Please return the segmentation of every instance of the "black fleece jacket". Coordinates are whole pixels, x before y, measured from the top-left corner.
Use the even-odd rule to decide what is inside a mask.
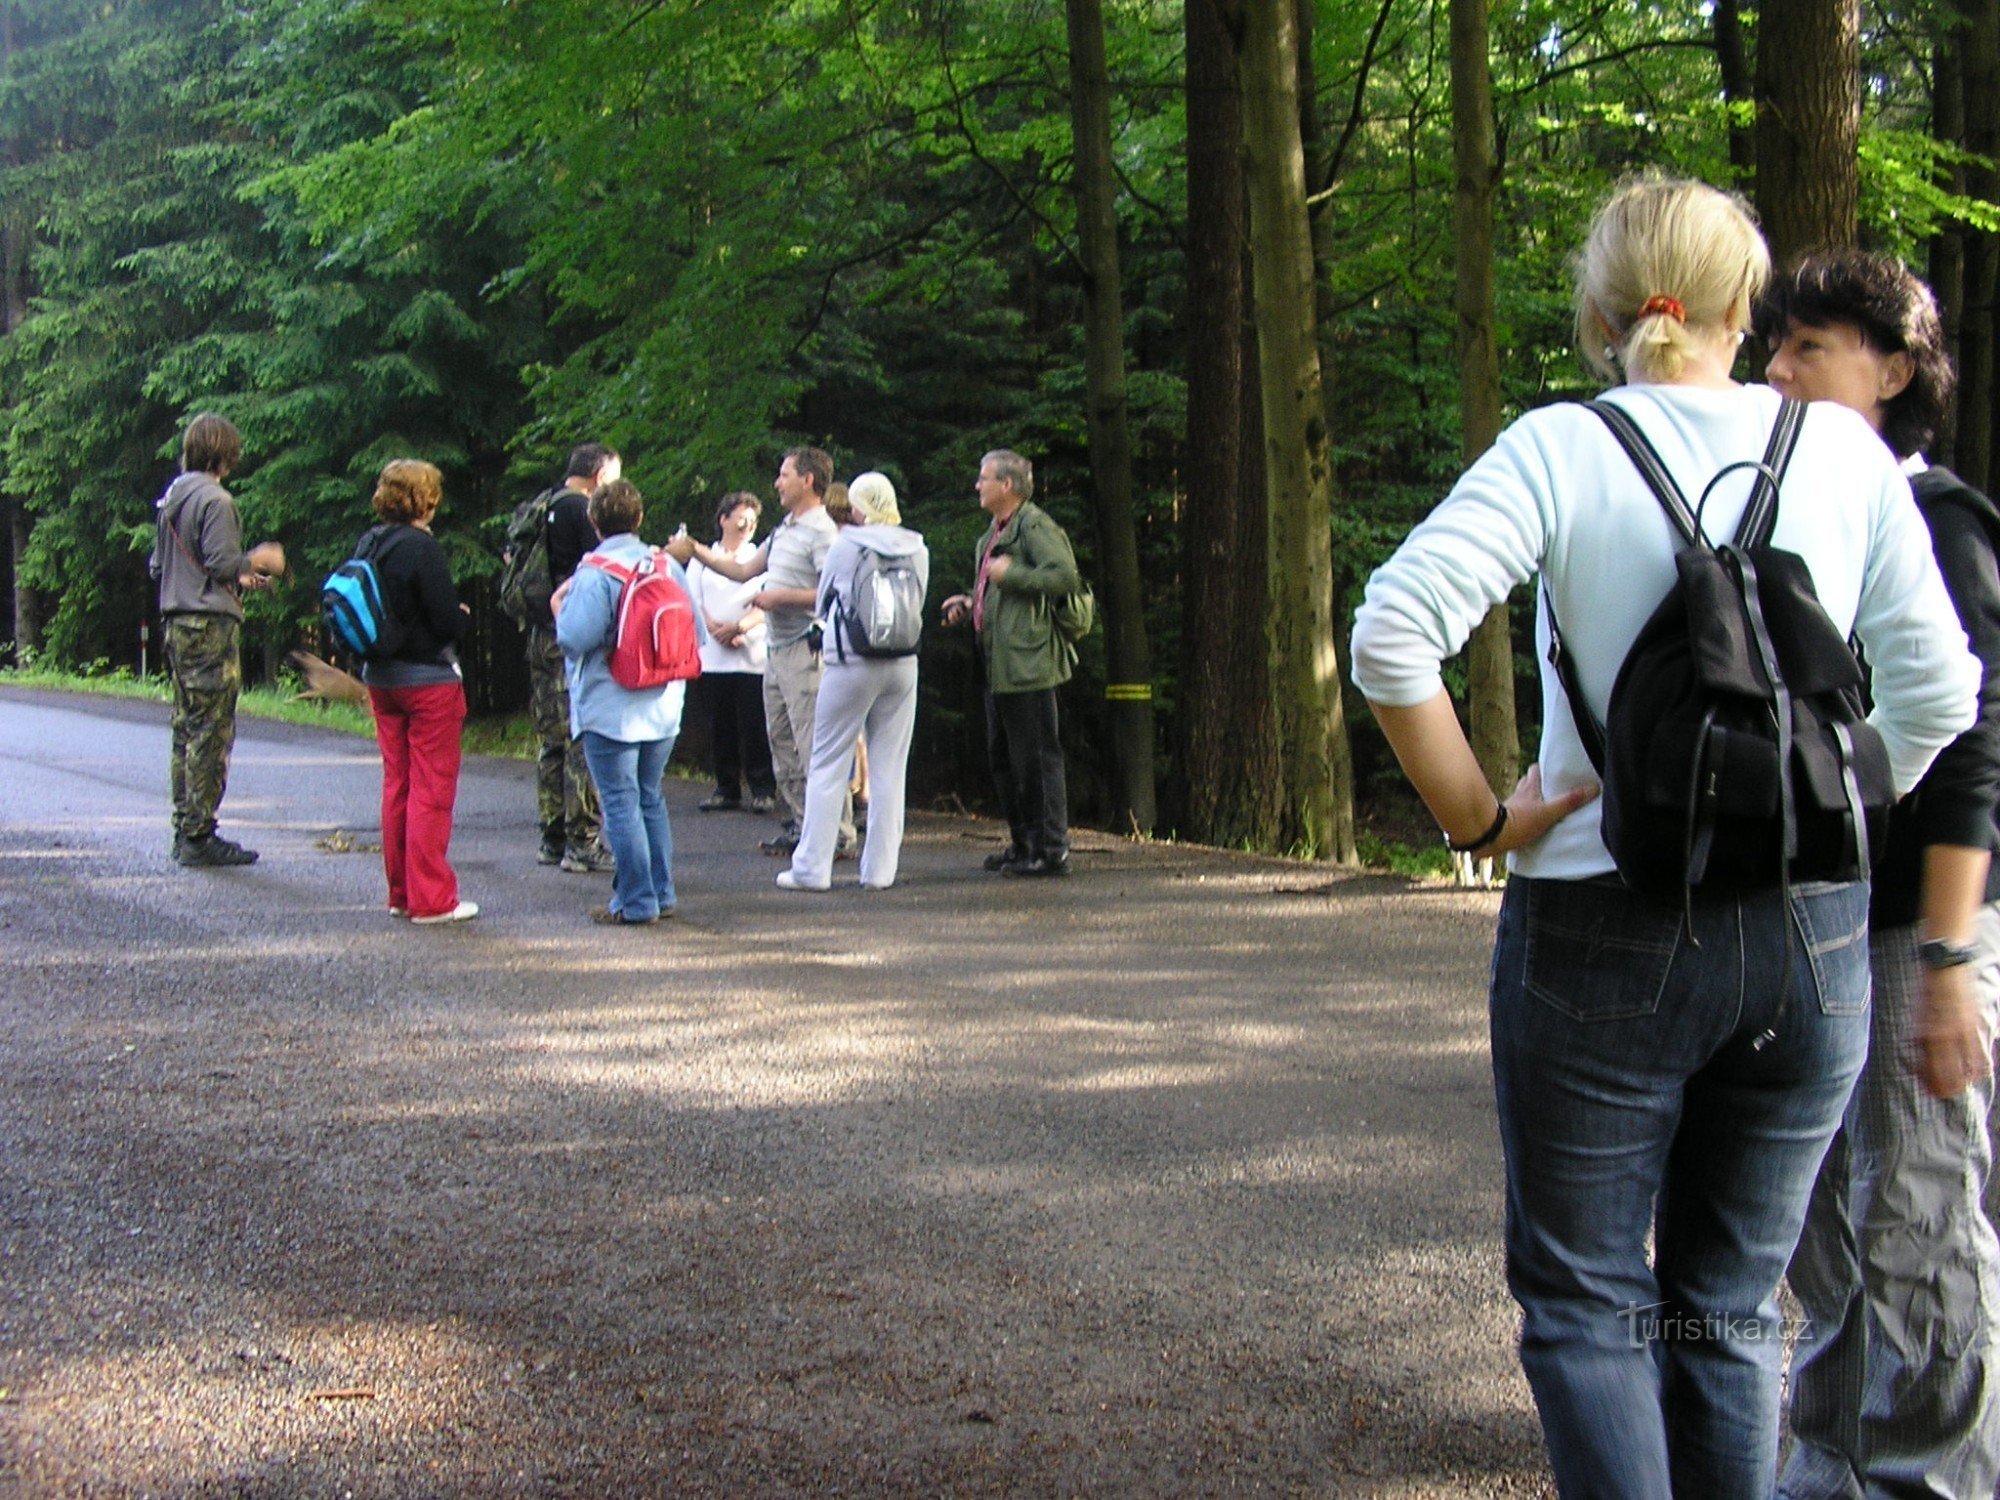
[[[383,523],[364,534],[355,554],[373,561],[382,590],[385,610],[405,628],[405,638],[389,661],[394,664],[451,668],[456,660],[451,648],[465,630],[468,619],[461,607],[442,546],[428,531],[407,524]]]
[[[2000,849],[2000,561],[2000,507],[1946,469],[1934,466],[1913,478],[1913,490],[1931,532],[1936,560],[1972,647],[1983,666],[1978,722],[1942,751],[1916,789],[1891,811],[1886,852],[1874,871],[1871,922],[1876,927],[1905,926],[1918,920],[1923,851],[1932,844]],[[1986,900],[2000,899],[2000,859],[1987,876]]]

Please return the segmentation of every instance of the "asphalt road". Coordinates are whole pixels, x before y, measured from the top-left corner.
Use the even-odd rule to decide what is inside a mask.
[[[1495,899],[1239,856],[1081,835],[1069,882],[1006,882],[977,868],[999,839],[992,823],[918,816],[893,892],[780,893],[754,843],[767,821],[693,810],[702,784],[670,782],[682,916],[653,928],[603,931],[583,919],[609,883],[536,866],[529,766],[468,761],[453,856],[480,920],[420,930],[389,919],[374,853],[378,776],[372,745],[316,731],[243,723],[223,826],[264,853],[251,870],[181,871],[168,858],[164,711],[154,706],[0,691],[0,1494],[33,1496],[1536,1495],[1548,1490],[1499,1266],[1500,1175],[1481,994]]]

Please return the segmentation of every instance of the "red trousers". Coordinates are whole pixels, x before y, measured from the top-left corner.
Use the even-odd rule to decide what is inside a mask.
[[[457,878],[447,858],[461,758],[461,729],[468,710],[462,683],[450,683],[402,688],[369,688],[383,766],[382,846],[390,906],[416,918],[452,911],[459,901]]]

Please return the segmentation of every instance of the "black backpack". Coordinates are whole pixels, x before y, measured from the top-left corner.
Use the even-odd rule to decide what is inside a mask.
[[[551,617],[550,603],[554,589],[548,550],[548,521],[554,499],[562,492],[562,487],[548,488],[517,506],[506,528],[503,564],[497,590],[502,612],[523,629],[546,622]]]
[[[1852,649],[1823,611],[1803,558],[1770,545],[1781,483],[1805,415],[1802,403],[1784,402],[1762,461],[1726,464],[1703,490],[1702,505],[1723,476],[1746,467],[1759,475],[1733,542],[1712,546],[1658,455],[1631,417],[1609,402],[1588,403],[1633,459],[1681,539],[1675,583],[1634,641],[1615,681],[1603,727],[1589,713],[1574,663],[1563,650],[1550,601],[1551,655],[1586,752],[1602,778],[1602,835],[1624,881],[1637,891],[1673,898],[1780,888],[1796,882],[1867,879],[1895,790],[1886,748],[1864,716],[1863,675]]]

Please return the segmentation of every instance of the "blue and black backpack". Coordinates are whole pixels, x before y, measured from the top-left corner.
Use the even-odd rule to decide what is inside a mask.
[[[381,524],[364,533],[352,557],[329,574],[322,588],[322,614],[330,644],[362,660],[382,660],[393,656],[403,643],[407,631],[388,606],[376,564],[393,527]]]

